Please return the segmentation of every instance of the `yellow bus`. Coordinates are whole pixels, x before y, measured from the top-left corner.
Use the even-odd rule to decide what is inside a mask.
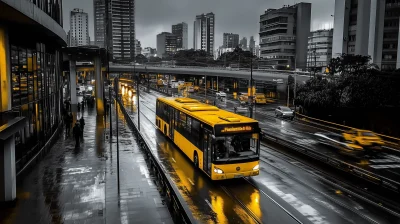
[[[156,123],[161,132],[172,140],[179,149],[193,162],[195,166],[202,170],[213,180],[219,180],[237,178],[249,176],[255,176],[259,174],[260,136],[260,130],[258,121],[220,109],[216,107],[201,103],[195,99],[185,98],[171,98],[158,98],[156,106]]]

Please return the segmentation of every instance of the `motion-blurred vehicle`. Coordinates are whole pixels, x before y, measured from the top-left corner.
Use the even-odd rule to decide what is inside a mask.
[[[275,116],[278,117],[284,118],[288,118],[292,120],[294,119],[294,111],[289,108],[290,107],[282,106],[278,106],[275,110]]]
[[[190,86],[188,89],[189,94],[190,93],[193,93],[195,90],[193,86]]]
[[[385,144],[383,140],[373,132],[366,130],[356,129],[352,129],[342,134],[346,140],[348,140],[354,142],[355,144],[373,149],[381,149],[384,144]]]
[[[352,141],[348,140],[346,140],[342,134],[330,133],[315,133],[316,138],[317,136],[317,141],[321,144],[337,149],[340,154],[343,154],[354,157],[362,157],[365,153],[363,147],[353,143]]]
[[[198,92],[200,88],[199,86],[194,86],[194,91]]]
[[[261,93],[256,93],[255,96],[255,103],[258,104],[267,104],[267,100],[265,96],[265,94]]]
[[[222,91],[220,91],[216,92],[216,94],[217,98],[222,100],[225,99],[226,99],[226,93]]]

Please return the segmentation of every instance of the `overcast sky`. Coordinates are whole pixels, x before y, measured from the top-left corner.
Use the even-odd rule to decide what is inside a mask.
[[[171,25],[181,22],[186,22],[188,25],[188,42],[189,48],[193,48],[193,23],[196,15],[211,12],[215,13],[215,36],[216,42],[215,49],[222,44],[222,33],[239,33],[240,39],[245,36],[249,40],[250,36],[254,35],[257,45],[258,43],[259,16],[268,8],[279,8],[286,4],[291,4],[301,2],[300,0],[135,0],[136,8],[136,38],[141,42],[142,48],[147,47],[156,47],[156,35],[164,31],[171,32]],[[308,0],[312,5],[312,15],[311,30],[326,28],[331,28],[333,24],[334,0]],[[90,38],[94,41],[93,6],[93,0],[63,0],[64,29],[68,32],[69,28],[70,11],[74,8],[80,8],[89,13]]]

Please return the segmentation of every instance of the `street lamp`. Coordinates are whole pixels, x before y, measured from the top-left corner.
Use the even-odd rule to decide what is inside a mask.
[[[250,65],[251,69],[250,72],[251,70],[250,77],[250,93],[249,97],[250,103],[249,101],[250,106],[249,108],[250,118],[253,118],[253,78],[252,74],[253,70],[252,64],[253,58],[251,58],[251,62]]]

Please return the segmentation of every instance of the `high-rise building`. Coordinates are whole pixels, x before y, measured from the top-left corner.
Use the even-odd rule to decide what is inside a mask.
[[[107,0],[93,0],[94,12],[94,36],[95,45],[99,47],[104,48],[106,45],[105,41],[106,29],[106,8],[105,1]]]
[[[135,52],[135,9],[134,0],[112,0],[110,12],[111,12],[111,29],[110,36],[111,34],[110,44],[111,50],[113,57],[113,61],[120,62],[130,62],[134,60]]]
[[[106,47],[108,42],[110,52],[112,55],[112,60],[116,62],[130,62],[134,60],[135,52],[135,19],[134,15],[135,9],[134,0],[94,0],[95,35],[96,45],[102,47]],[[107,38],[107,34],[106,26],[108,26],[109,33]],[[110,18],[107,24],[106,18]],[[106,2],[110,2],[107,6]],[[106,14],[108,11],[108,17]]]
[[[198,15],[197,14],[196,19],[194,22],[194,36],[193,45],[195,50],[204,50],[210,54],[212,55],[214,52],[214,43],[215,37],[214,39],[215,29],[215,16],[211,11],[210,13]]]
[[[75,46],[79,46],[90,45],[90,41],[88,23],[88,14],[81,9],[74,8],[70,13],[70,29],[69,46],[73,47]]]
[[[332,46],[333,28],[328,30],[318,30],[311,32],[308,41],[308,50],[307,63],[307,67],[315,71],[324,72],[330,61],[332,57]]]
[[[177,36],[171,33],[167,32],[163,32],[157,35],[157,55],[161,58],[163,58],[171,56],[171,55],[176,53],[177,49]]]
[[[223,33],[223,48],[237,48],[235,47],[239,46],[239,34],[227,33]]]
[[[365,0],[361,1],[355,0],[335,0],[334,30],[333,37],[333,49],[332,56],[336,57],[343,53],[359,55],[369,55],[374,63],[383,70],[391,70],[396,68],[400,68],[400,53],[399,48],[400,44],[399,31],[399,23],[400,13],[399,9],[400,1],[396,0],[387,1],[383,0]]]
[[[142,50],[140,41],[136,39],[135,40],[135,56],[140,55],[138,54],[142,54]]]
[[[239,46],[244,50],[248,49],[247,48],[247,39],[248,38],[244,37],[240,40],[240,45]]]
[[[154,48],[149,47],[145,47],[142,51],[142,53],[145,57],[149,58],[151,57],[155,57],[157,53],[156,49]]]
[[[250,51],[254,51],[253,50],[255,47],[255,41],[253,36],[250,37],[249,45]]]
[[[177,39],[177,50],[189,49],[188,48],[188,27],[187,23],[183,22],[175,25],[172,25],[172,34],[176,35]]]
[[[289,65],[292,69],[295,65],[298,68],[306,68],[307,64],[307,55],[308,37],[310,32],[311,14],[311,3],[299,3],[291,6],[285,6],[279,9],[269,9],[265,11],[265,13],[260,16],[260,43],[261,57],[266,60],[266,64],[273,65]]]
[[[260,57],[260,47],[258,45],[254,46],[254,47],[249,49],[252,53],[254,56],[259,57]]]

